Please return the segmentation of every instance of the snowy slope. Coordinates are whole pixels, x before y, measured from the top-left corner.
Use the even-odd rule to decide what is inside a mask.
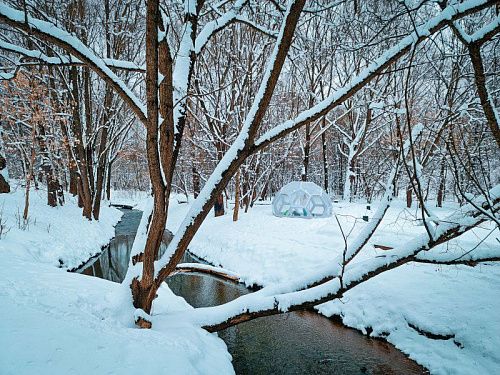
[[[101,247],[106,245],[114,235],[114,227],[122,215],[121,211],[102,205],[100,221],[88,221],[82,217],[82,210],[77,206],[75,198],[69,195],[65,196],[67,203],[61,207],[49,207],[46,203],[47,190],[31,190],[28,221],[24,226],[22,222],[25,194],[24,188],[19,187],[10,193],[0,195],[0,215],[7,232],[0,240],[0,253],[16,254],[28,260],[60,266],[70,269],[77,267],[92,256],[101,251]]]
[[[2,309],[0,323],[0,373],[4,375],[37,374],[136,374],[140,373],[215,374],[233,373],[230,357],[223,341],[216,336],[196,327],[174,321],[167,325],[163,324],[164,330],[141,330],[131,326],[133,313],[132,306],[119,304],[122,285],[96,278],[72,273],[46,265],[31,263],[13,256],[2,260],[2,271],[0,275],[0,305]],[[163,288],[154,308],[159,312],[186,309],[191,308],[182,299],[172,295],[168,288]]]
[[[114,208],[103,207],[100,222],[90,222],[84,219],[74,200],[68,196],[66,206],[54,208],[46,206],[46,191],[31,191],[29,223],[23,230],[17,223],[24,206],[24,189],[12,193],[0,195],[1,224],[8,230],[0,240],[0,312],[0,375],[35,374],[127,374],[150,373],[201,374],[229,374],[234,373],[226,346],[216,335],[179,320],[166,321],[150,330],[139,330],[133,324],[134,309],[130,303],[130,292],[127,286],[88,276],[69,272],[59,266],[59,258],[68,269],[77,266],[99,251],[114,235],[114,228],[122,213]],[[159,298],[155,301],[155,313],[181,312],[193,308],[166,287],[159,290]]]

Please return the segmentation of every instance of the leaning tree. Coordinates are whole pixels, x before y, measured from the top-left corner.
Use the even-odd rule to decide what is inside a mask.
[[[129,107],[146,128],[146,150],[153,197],[150,206],[144,213],[132,251],[130,264],[124,284],[131,289],[132,302],[136,309],[135,322],[142,327],[150,327],[153,320],[150,313],[159,288],[166,279],[175,272],[188,246],[216,201],[245,160],[286,136],[321,119],[331,111],[361,92],[383,74],[387,74],[395,63],[405,61],[411,65],[415,54],[424,53],[418,48],[435,35],[453,29],[472,49],[471,58],[478,60],[477,49],[486,44],[500,31],[500,18],[494,13],[497,1],[479,0],[441,2],[425,1],[366,4],[340,2],[333,4],[316,1],[306,6],[304,0],[258,2],[241,0],[218,2],[199,0],[169,1],[149,0],[146,9],[145,36],[145,102],[116,74],[115,70],[128,64],[101,58],[80,38],[49,21],[32,17],[26,8],[18,9],[0,2],[0,22],[52,45],[70,56],[64,63],[82,64],[103,79],[107,87]],[[391,203],[393,181],[403,168],[413,167],[413,179],[418,185],[420,178],[415,142],[423,129],[403,116],[396,153],[385,186],[385,192],[380,205],[371,223],[363,229],[359,237],[347,246],[336,261],[289,283],[267,287],[221,306],[193,310],[189,315],[194,322],[212,331],[261,316],[308,308],[340,297],[347,291],[377,275],[411,261],[439,262],[432,258],[432,250],[487,220],[496,219],[500,203],[500,185],[484,191],[448,218],[439,221],[427,210],[422,213],[427,232],[394,250],[391,257],[378,257],[362,263],[353,262],[376,230]],[[215,35],[233,30],[226,26],[239,22],[270,37],[273,47],[255,92],[248,93],[251,104],[237,131],[234,142],[228,147],[199,194],[163,255],[158,256],[168,214],[169,199],[187,120],[188,98],[195,92],[193,74],[199,58],[209,46]],[[379,55],[361,65],[352,77],[322,100],[310,102],[310,107],[276,125],[266,123],[266,115],[295,38],[303,26],[300,21],[336,7],[343,9],[350,7],[360,17],[367,17],[375,11],[384,14],[375,33],[366,36],[365,48],[377,42],[384,47]],[[490,135],[498,142],[498,118],[493,101],[486,96],[481,103],[491,129]],[[488,254],[481,258],[469,256],[458,259],[442,259],[438,261],[450,264],[500,259],[500,254]],[[266,15],[279,24],[279,30],[270,30],[257,21]],[[462,21],[470,25],[470,18],[474,18],[473,27],[465,31],[460,26]],[[485,91],[478,71],[478,90]],[[397,22],[400,26],[395,34],[390,27]],[[339,82],[336,77],[331,77],[331,84]]]

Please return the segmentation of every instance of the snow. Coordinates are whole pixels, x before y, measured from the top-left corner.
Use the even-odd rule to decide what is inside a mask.
[[[389,48],[356,76],[347,84],[314,106],[306,110],[301,112],[293,119],[288,120],[272,128],[261,135],[255,142],[255,146],[260,147],[284,135],[306,123],[314,120],[318,118],[327,111],[342,103],[348,97],[355,93],[373,78],[373,73],[380,71],[390,63],[396,61],[400,55],[406,52],[419,41],[423,40],[439,29],[446,22],[455,19],[471,10],[484,4],[487,0],[469,0],[458,4],[454,3],[449,5],[434,17],[430,19],[424,24],[416,27],[415,31],[403,38],[396,44],[393,47]]]
[[[27,20],[31,29],[51,37],[68,46],[74,54],[80,55],[80,58],[89,62],[95,66],[98,74],[105,76],[115,84],[118,91],[132,103],[134,104],[136,113],[141,119],[147,118],[145,107],[138,97],[132,91],[106,64],[101,58],[96,55],[77,38],[66,31],[59,28],[52,23],[36,19],[30,16],[26,16],[24,12],[12,8],[3,3],[0,3],[0,17],[8,22],[18,23],[23,23]]]
[[[24,230],[18,227],[17,218],[24,206],[24,189],[15,185],[12,193],[0,195],[1,224],[9,231],[4,231],[0,240],[1,265],[0,280],[0,371],[2,375],[35,374],[109,374],[164,373],[187,374],[230,374],[234,373],[226,346],[218,337],[184,320],[164,320],[149,330],[140,330],[133,324],[134,308],[123,295],[131,293],[126,286],[58,268],[60,258],[66,267],[71,268],[80,264],[97,252],[114,236],[114,226],[122,216],[120,210],[102,205],[100,222],[91,222],[83,218],[74,198],[67,196],[65,206],[53,208],[46,205],[46,191],[31,191],[29,223]],[[169,287],[160,287],[153,314],[182,314],[193,309],[183,299],[172,294]],[[141,205],[140,193],[135,198]]]
[[[233,374],[230,356],[223,341],[201,329],[185,323],[175,321],[163,322],[162,329],[141,330],[131,326],[132,306],[126,307],[115,302],[122,286],[108,281],[83,275],[65,272],[50,266],[25,261],[13,256],[2,259],[2,272],[0,276],[0,304],[2,308],[0,323],[0,373],[5,374],[127,374],[150,373],[203,374]],[[161,289],[155,308],[158,313],[192,309],[184,300],[173,295],[167,287]]]
[[[22,223],[25,195],[25,188],[17,185],[16,181],[11,181],[12,193],[0,194],[0,209],[2,220],[8,232],[0,239],[0,253],[8,255],[16,255],[26,260],[71,269],[78,267],[86,260],[100,252],[102,247],[106,245],[114,235],[114,226],[119,220],[122,214],[119,210],[103,206],[99,221],[90,221],[83,218],[81,209],[77,205],[76,199],[69,195],[65,196],[67,203],[61,207],[50,207],[46,204],[47,196],[46,190],[30,190],[29,216],[26,225]]]
[[[339,300],[319,305],[320,312],[328,316],[340,314],[345,324],[365,332],[372,328],[371,335],[384,337],[416,361],[438,374],[497,373],[500,369],[500,355],[496,349],[500,344],[500,265],[487,263],[474,267],[411,263],[384,273],[356,287]],[[280,310],[286,311],[291,304],[336,292],[340,286],[337,278],[307,291],[280,294],[305,285],[308,275],[330,274],[338,271],[338,261],[344,248],[344,243],[335,218],[300,220],[273,217],[270,205],[256,205],[247,214],[241,213],[239,221],[233,223],[230,209],[227,215],[217,218],[209,215],[190,245],[190,251],[215,265],[232,271],[247,285],[260,285],[266,288],[217,308],[198,309],[183,315],[198,324],[210,324],[234,313],[272,308],[277,304]],[[391,262],[396,254],[403,256],[428,238],[424,228],[419,222],[420,208],[407,209],[404,202],[395,200],[372,238],[344,276],[346,283],[357,279],[370,267]],[[500,256],[498,241],[500,232],[492,222],[486,222],[476,229],[430,251],[421,253],[424,257],[454,259],[465,254],[468,260],[480,256]],[[359,234],[368,231],[381,202],[371,203],[371,210],[366,210],[366,203],[334,203],[334,210],[345,232],[350,234],[348,240],[349,246],[354,248]],[[185,204],[179,205],[172,201],[167,227],[175,231],[189,207]],[[452,218],[463,210],[456,204],[448,202],[444,208],[433,208],[436,218]],[[424,336],[409,326],[438,335],[455,335],[448,339],[433,339]],[[374,244],[390,246],[397,249],[386,251],[374,248]],[[490,233],[492,232],[473,252],[466,253]],[[443,222],[438,227],[441,232],[450,224]],[[361,220],[362,215],[370,216],[370,222],[366,223]],[[461,220],[460,225],[467,225],[466,220]]]
[[[337,292],[341,287],[337,278],[313,288],[294,292],[307,284],[308,277],[339,272],[338,261],[345,245],[334,217],[311,220],[298,220],[274,217],[269,202],[261,202],[233,223],[230,213],[218,218],[209,216],[190,246],[190,251],[221,267],[226,274],[237,277],[248,285],[257,284],[266,287],[220,307],[193,309],[166,287],[161,288],[151,315],[153,330],[140,330],[133,327],[132,317],[138,314],[131,305],[128,286],[67,272],[57,268],[59,257],[78,263],[88,256],[88,243],[80,240],[84,235],[98,248],[113,235],[112,227],[120,217],[119,210],[103,206],[103,222],[93,223],[83,219],[75,201],[69,197],[64,207],[52,208],[45,205],[46,191],[31,191],[31,223],[24,231],[14,225],[0,241],[3,271],[0,277],[0,301],[3,313],[0,322],[0,367],[3,373],[126,373],[162,371],[181,373],[232,373],[230,358],[223,341],[199,328],[241,312],[275,308],[286,312],[291,305]],[[384,338],[434,373],[498,373],[500,357],[496,349],[500,343],[500,265],[484,264],[474,268],[465,266],[440,266],[411,263],[382,274],[344,294],[341,299],[318,306],[319,311],[326,316],[339,315],[346,325]],[[427,239],[425,231],[418,221],[420,209],[406,209],[403,202],[395,199],[374,236],[343,276],[346,283],[357,279],[370,267],[389,263],[395,254],[402,256],[415,245],[415,238]],[[492,223],[483,223],[481,227],[441,248],[426,252],[425,256],[444,254],[448,257],[464,254],[476,245],[478,240],[492,232],[469,257],[500,254],[496,240],[500,234]],[[369,211],[364,203],[334,203],[334,209],[352,248],[359,234],[367,231],[384,202],[373,203]],[[23,206],[24,190],[17,188],[12,193],[1,195],[4,221],[15,224],[16,214]],[[112,201],[151,210],[147,193],[133,194],[112,191]],[[179,204],[176,196],[171,199],[168,228],[175,231],[181,224],[190,204]],[[452,217],[464,209],[448,202],[445,207],[433,210],[436,218]],[[373,248],[373,243],[399,248],[385,251]],[[156,359],[150,362],[136,361],[141,355]],[[47,243],[56,245],[59,254],[47,249]],[[438,335],[438,339],[427,338],[422,332]],[[368,224],[360,219],[364,214],[371,218]],[[98,231],[102,237],[92,237],[92,231]],[[46,229],[49,224],[58,229]]]

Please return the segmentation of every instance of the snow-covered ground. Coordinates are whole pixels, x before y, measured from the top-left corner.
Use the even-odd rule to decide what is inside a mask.
[[[113,190],[112,188],[110,198],[111,204],[116,205],[120,205],[131,206],[137,209],[142,210],[145,203],[151,197],[151,193],[147,191],[123,190]]]
[[[412,263],[378,276],[347,293],[342,300],[323,304],[317,308],[326,316],[339,315],[345,324],[375,336],[383,337],[421,364],[438,374],[500,374],[500,264],[487,264],[474,267],[462,266],[440,266]],[[190,251],[214,264],[236,272],[247,285],[256,284],[265,286],[290,280],[299,275],[313,271],[320,266],[332,261],[345,247],[339,227],[334,218],[319,219],[278,218],[273,216],[270,205],[258,205],[245,214],[241,211],[239,222],[232,222],[232,212],[220,218],[209,216],[190,246]],[[394,246],[403,243],[425,230],[418,222],[416,210],[407,210],[403,202],[394,201],[376,234],[360,255],[360,260],[391,252],[375,249],[372,244]],[[471,249],[492,230],[495,230],[475,251],[500,252],[499,242],[500,234],[490,222],[433,252],[461,254]],[[374,214],[376,203],[368,211],[365,204],[348,204],[338,203],[333,206],[349,242],[353,240],[365,224],[361,216]],[[174,231],[188,208],[188,204],[176,204],[173,199],[168,225]],[[442,218],[458,207],[449,203],[445,208],[434,208],[434,214]]]
[[[0,195],[0,208],[3,231],[1,239],[0,305],[2,309],[0,321],[0,374],[65,373],[232,373],[231,359],[223,342],[215,335],[182,321],[163,321],[151,330],[139,330],[131,325],[132,307],[122,302],[125,291],[122,286],[104,280],[67,272],[58,266],[73,268],[100,250],[114,234],[113,227],[122,215],[118,210],[104,206],[99,223],[84,220],[74,198],[67,197],[66,206],[55,208],[45,206],[45,191],[31,191],[30,218],[26,226],[19,221],[24,205],[24,190],[18,189],[12,193]],[[317,308],[323,315],[339,315],[345,324],[375,336],[383,337],[436,374],[487,374],[500,372],[500,265],[488,264],[475,267],[459,266],[438,266],[412,263],[378,276],[347,293],[342,300],[323,304]],[[273,217],[270,205],[257,205],[246,214],[241,211],[239,222],[233,223],[231,213],[219,218],[209,216],[190,246],[192,252],[241,276],[246,284],[270,285],[286,281],[334,260],[345,245],[335,218],[309,220]],[[374,249],[373,244],[393,246],[406,241],[425,230],[416,220],[416,210],[407,210],[402,202],[396,201],[362,255],[361,259],[391,252]],[[338,204],[333,207],[350,242],[364,226],[363,215],[371,216],[376,208],[376,203],[368,211],[365,204]],[[437,251],[460,253],[471,249],[494,228],[492,224],[485,224]],[[162,288],[155,304],[155,316],[166,315],[192,309],[182,299],[173,295],[168,288]],[[190,206],[173,197],[168,225],[174,231]],[[112,202],[142,207],[148,194],[114,192]],[[498,251],[498,228],[474,251]],[[434,212],[441,217],[457,208],[450,205]]]
[[[18,225],[18,218],[24,207],[24,190],[18,189],[12,193],[0,195],[1,222],[5,229],[0,240],[0,374],[134,374],[138,373],[213,374],[233,373],[230,356],[223,341],[202,329],[179,321],[166,322],[150,330],[141,330],[134,327],[132,319],[134,311],[130,303],[123,303],[127,287],[101,279],[67,272],[59,267],[59,258],[69,268],[78,265],[100,250],[114,235],[114,227],[121,215],[120,211],[103,205],[100,222],[89,222],[83,218],[74,200],[68,196],[66,206],[55,208],[46,207],[46,191],[31,191],[29,223],[25,227]],[[155,313],[170,313],[192,308],[181,298],[174,296],[167,287],[161,289],[155,305]]]
[[[114,237],[114,227],[119,220],[122,214],[118,209],[103,206],[99,221],[90,221],[83,218],[82,209],[77,206],[76,198],[66,194],[66,204],[59,207],[49,207],[46,202],[47,198],[47,190],[31,190],[30,197],[28,220],[24,223],[22,218],[24,209],[25,189],[21,186],[14,188],[12,193],[0,195],[0,219],[4,228],[0,241],[0,254],[14,254],[26,260],[71,269],[77,267],[92,256],[101,251],[101,247],[107,245],[110,239]]]

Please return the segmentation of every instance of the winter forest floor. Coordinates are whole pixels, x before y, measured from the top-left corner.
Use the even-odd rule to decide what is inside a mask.
[[[223,341],[216,336],[182,321],[166,322],[151,330],[137,330],[132,324],[133,308],[126,301],[128,291],[115,283],[65,271],[77,266],[100,250],[114,235],[114,228],[122,213],[114,208],[103,207],[100,222],[86,222],[71,197],[63,207],[51,208],[45,205],[46,191],[31,191],[29,223],[23,228],[19,220],[24,204],[24,190],[20,189],[0,196],[1,223],[4,230],[0,239],[1,266],[0,281],[0,348],[0,374],[137,373],[233,373],[231,358]],[[484,264],[476,266],[440,266],[412,263],[378,276],[347,293],[342,300],[320,305],[317,310],[327,316],[339,316],[344,324],[371,335],[384,338],[435,374],[491,374],[500,372],[500,265]],[[190,246],[190,251],[212,263],[236,272],[247,285],[268,285],[289,280],[298,274],[311,271],[320,265],[333,260],[345,246],[335,218],[309,220],[273,217],[269,204],[263,204],[241,213],[239,222],[232,222],[232,211],[219,218],[209,216]],[[376,234],[365,248],[363,257],[386,255],[391,251],[376,250],[372,244],[394,246],[425,230],[416,220],[416,209],[407,210],[402,202],[395,201]],[[360,219],[364,215],[371,217],[378,204],[373,204],[369,212],[362,203],[335,203],[334,209],[350,242],[366,223]],[[485,224],[436,252],[462,253],[471,249],[494,228],[492,224]],[[173,295],[165,286],[155,304],[155,314],[166,314],[191,308],[184,300]],[[173,198],[168,226],[174,232],[190,205]],[[141,206],[146,194],[115,192],[112,203]],[[497,251],[500,234],[497,228],[475,251]],[[440,218],[458,207],[453,203],[434,211]],[[138,358],[152,358],[145,362]]]
[[[378,276],[347,293],[343,299],[318,306],[319,312],[327,316],[339,316],[344,324],[374,336],[383,337],[435,374],[491,374],[500,372],[500,264],[482,264],[475,267],[465,266],[448,266],[411,263]],[[236,272],[247,285],[257,284],[263,286],[292,279],[299,274],[312,271],[319,266],[333,260],[345,246],[335,218],[319,219],[279,218],[272,216],[271,205],[256,205],[245,214],[240,210],[240,219],[235,224],[232,220],[232,210],[222,218],[208,217],[190,246],[190,252],[216,265]],[[390,250],[377,250],[373,245],[397,246],[426,230],[416,221],[417,209],[407,209],[403,202],[396,200],[386,215],[379,229],[364,250],[362,258],[390,254]],[[444,254],[451,252],[459,255],[471,249],[483,238],[494,230],[474,252],[498,252],[500,233],[491,222],[485,224],[450,243],[446,248],[442,246],[432,251]],[[363,215],[371,216],[377,207],[376,203],[367,211],[366,204],[356,203],[334,203],[334,210],[350,243],[365,224]],[[178,204],[175,199],[171,209],[168,225],[174,231],[187,210],[188,204]],[[449,202],[444,208],[436,208],[434,213],[441,218],[459,207]]]
[[[20,188],[12,193],[0,195],[1,222],[4,229],[0,241],[0,374],[130,374],[135,373],[218,374],[233,373],[230,356],[223,341],[201,329],[181,322],[174,322],[162,329],[140,330],[133,326],[133,309],[130,304],[124,304],[122,285],[100,279],[65,271],[79,265],[100,250],[114,235],[114,228],[122,213],[114,208],[103,207],[100,222],[88,222],[82,218],[81,211],[71,197],[65,197],[68,201],[63,207],[51,208],[46,205],[46,191],[31,191],[29,222],[25,227],[18,224],[24,205],[24,189]],[[166,286],[161,291],[155,311],[171,312],[191,308],[183,299],[174,296]],[[60,259],[64,267],[59,269]]]

